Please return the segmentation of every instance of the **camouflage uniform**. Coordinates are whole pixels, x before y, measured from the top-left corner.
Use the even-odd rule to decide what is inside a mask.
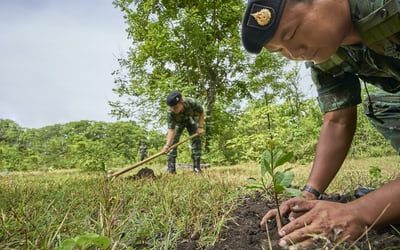
[[[340,47],[336,54],[329,60],[320,64],[306,63],[311,69],[313,81],[316,85],[318,93],[318,100],[321,110],[324,112],[332,111],[356,105],[361,103],[361,94],[360,79],[365,82],[372,84],[383,90],[379,93],[373,94],[364,102],[365,112],[370,121],[385,138],[389,140],[398,153],[400,153],[400,33],[396,33],[387,39],[387,45],[382,42],[373,46],[365,43]],[[387,1],[379,0],[349,0],[352,15],[352,19],[355,23],[362,18],[383,5]]]
[[[148,154],[148,152],[147,145],[144,143],[142,143],[139,150],[140,152],[140,159],[141,161],[147,158]]]
[[[196,133],[198,127],[198,123],[199,115],[204,112],[203,107],[197,102],[194,99],[188,98],[183,99],[184,111],[178,114],[176,114],[170,111],[167,118],[168,122],[168,129],[175,129],[176,133],[173,142],[173,144],[178,143],[185,127],[188,131],[189,135]],[[191,144],[192,159],[199,161],[201,156],[201,138],[198,136],[192,139]],[[177,148],[173,148],[168,154],[168,161],[171,162],[172,160],[174,163],[177,156]]]

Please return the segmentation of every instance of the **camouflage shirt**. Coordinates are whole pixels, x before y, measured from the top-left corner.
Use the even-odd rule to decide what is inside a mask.
[[[369,48],[365,43],[347,46],[341,46],[336,53],[331,59],[335,60],[340,54],[340,58],[345,58],[344,63],[340,64],[339,71],[337,67],[335,72],[331,71],[329,73],[318,65],[326,63],[316,64],[308,62],[307,65],[311,67],[311,72],[312,78],[317,88],[319,105],[323,112],[331,111],[357,105],[361,102],[361,93],[360,80],[374,85],[382,89],[387,92],[395,93],[400,91],[400,34],[397,33],[389,38],[396,44],[393,56],[381,53],[376,49]],[[371,12],[383,5],[387,1],[381,0],[349,0],[353,23],[356,22]]]
[[[176,114],[170,111],[167,118],[168,124],[168,128],[171,129],[175,129],[176,125],[184,125],[188,123],[196,123],[198,120],[200,114],[204,112],[203,108],[200,103],[191,98],[185,98],[183,102],[184,108],[183,112]]]

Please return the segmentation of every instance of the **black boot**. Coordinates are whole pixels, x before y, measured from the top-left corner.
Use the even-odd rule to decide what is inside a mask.
[[[199,173],[201,172],[200,161],[201,160],[200,157],[195,157],[193,160],[193,170],[195,173]]]
[[[176,174],[176,168],[175,164],[176,166],[175,158],[172,158],[168,159],[168,161],[167,172],[172,174]]]

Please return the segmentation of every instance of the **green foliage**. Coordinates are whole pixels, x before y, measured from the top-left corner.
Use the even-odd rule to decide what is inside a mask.
[[[370,166],[369,169],[369,173],[370,177],[374,179],[378,179],[382,177],[381,171],[382,172],[380,168],[376,166]]]
[[[300,191],[296,192],[295,189],[290,188],[292,182],[294,178],[294,175],[290,168],[286,169],[282,171],[277,171],[277,168],[283,165],[288,162],[294,157],[292,152],[285,153],[281,150],[276,148],[271,150],[265,150],[261,157],[261,166],[260,164],[261,171],[261,175],[264,176],[267,172],[272,180],[272,186],[276,195],[281,194],[285,192],[290,196],[296,196],[300,194]]]
[[[225,131],[216,125],[223,121],[221,112],[226,112],[232,108],[233,104],[256,95],[267,89],[279,89],[285,84],[280,80],[286,60],[274,54],[263,52],[258,57],[249,56],[242,47],[238,30],[244,7],[244,2],[240,0],[218,1],[211,0],[199,1],[158,1],[152,2],[141,0],[115,0],[114,3],[124,14],[128,27],[127,31],[132,43],[126,57],[119,60],[120,68],[113,73],[115,80],[115,86],[114,90],[119,96],[118,100],[111,102],[112,114],[117,117],[135,118],[147,125],[151,124],[156,127],[165,123],[166,111],[165,97],[172,89],[178,89],[186,96],[194,97],[203,103],[206,111],[206,134],[203,139],[207,153],[212,151],[211,144],[220,146],[226,143],[223,138],[216,138]],[[221,160],[232,153],[224,151],[223,155],[207,157],[211,160],[216,159]],[[217,143],[211,141],[215,139]]]
[[[321,114],[316,104],[312,99],[301,104],[302,110],[299,114],[293,114],[290,110],[288,102],[280,105],[272,104],[267,106],[261,101],[255,101],[250,104],[239,117],[235,129],[237,136],[231,139],[227,143],[229,149],[236,152],[233,161],[253,161],[257,160],[257,156],[262,154],[265,148],[269,148],[270,133],[277,142],[285,141],[287,150],[293,152],[295,160],[300,160],[300,162],[308,162],[313,158],[314,150],[322,121]],[[274,122],[271,126],[272,132],[266,133],[266,129],[268,125],[267,115],[270,115]]]
[[[279,201],[278,199],[279,195],[284,194],[284,193],[289,196],[297,196],[301,195],[301,191],[295,188],[291,188],[291,184],[294,178],[294,174],[291,170],[291,168],[287,168],[282,171],[278,171],[277,168],[281,166],[290,161],[293,157],[293,153],[289,152],[285,153],[274,145],[274,142],[270,142],[270,149],[264,151],[261,157],[260,161],[261,177],[260,181],[252,179],[252,184],[247,187],[253,189],[262,189],[268,197],[270,194],[270,185],[273,191],[272,195],[275,201],[276,209],[277,207],[281,226],[282,222],[281,214],[279,210]],[[271,185],[267,184],[266,179],[267,181],[266,174],[268,174],[271,180]]]
[[[60,250],[67,250],[80,249],[84,250],[86,249],[90,249],[90,247],[95,246],[100,249],[107,249],[110,245],[110,241],[107,237],[96,235],[98,234],[92,233],[88,233],[88,234],[76,236],[76,237],[64,240],[60,246],[55,249]]]
[[[0,129],[1,133],[0,148],[0,170],[26,170],[70,168],[78,168],[91,171],[96,170],[104,171],[109,168],[120,167],[138,160],[139,147],[141,140],[146,140],[151,151],[158,151],[163,143],[164,136],[156,131],[148,131],[144,129],[132,122],[119,122],[111,123],[88,121],[82,121],[72,122],[65,124],[58,124],[37,129],[23,129],[9,120],[0,120]]]

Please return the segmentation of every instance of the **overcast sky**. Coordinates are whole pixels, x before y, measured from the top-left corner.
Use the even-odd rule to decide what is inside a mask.
[[[117,68],[117,58],[124,56],[129,46],[122,13],[112,5],[112,0],[0,0],[0,118],[12,119],[23,127],[40,127],[57,123],[63,123],[75,120],[92,120],[113,121],[108,114],[111,111],[107,101],[115,99],[112,89],[114,85],[111,72]]]

